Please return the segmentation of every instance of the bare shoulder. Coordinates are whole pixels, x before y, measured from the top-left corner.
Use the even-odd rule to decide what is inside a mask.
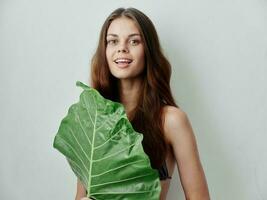
[[[179,141],[182,141],[187,138],[188,140],[188,137],[194,139],[191,137],[194,137],[193,132],[190,121],[185,111],[184,111],[180,108],[178,108],[174,106],[165,106],[163,109],[163,114],[164,124],[163,126],[166,139],[171,143]]]
[[[165,137],[169,143],[172,148],[177,165],[183,188],[185,193],[186,199],[201,199],[206,200],[210,199],[209,196],[208,188],[203,169],[201,163],[198,151],[197,146],[196,140],[189,120],[186,113],[182,109],[171,106],[166,106],[163,111],[164,121],[164,131]]]
[[[170,128],[172,128],[172,126],[180,125],[182,125],[188,122],[188,118],[186,113],[180,108],[178,108],[174,106],[164,106],[163,111],[164,116],[165,120],[164,123],[167,127],[171,126]]]

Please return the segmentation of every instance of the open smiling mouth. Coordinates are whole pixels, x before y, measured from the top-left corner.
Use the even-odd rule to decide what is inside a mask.
[[[130,59],[120,58],[113,61],[120,67],[125,67],[129,65],[133,60]]]

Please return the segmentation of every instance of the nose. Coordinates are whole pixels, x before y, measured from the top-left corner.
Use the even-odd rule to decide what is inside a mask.
[[[128,53],[129,51],[126,45],[124,44],[122,44],[118,46],[118,50],[117,50],[119,54],[121,52]]]
[[[119,48],[118,53],[122,52],[127,53],[128,53],[128,50],[124,49],[120,50]]]

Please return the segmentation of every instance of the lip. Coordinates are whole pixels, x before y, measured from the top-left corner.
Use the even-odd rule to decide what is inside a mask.
[[[134,61],[130,58],[124,57],[119,57],[113,60],[113,61],[117,67],[122,68],[126,68]],[[124,59],[132,61],[129,63],[116,63],[116,59],[117,61],[119,59]]]
[[[114,60],[115,65],[120,68],[126,68],[133,62],[129,63],[116,63]]]
[[[113,60],[114,62],[119,59],[122,59],[131,60],[131,62],[134,61],[130,58],[124,57],[119,57]]]

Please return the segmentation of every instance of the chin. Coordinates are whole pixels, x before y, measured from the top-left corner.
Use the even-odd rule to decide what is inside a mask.
[[[141,71],[131,68],[119,69],[116,67],[112,68],[111,66],[110,71],[112,75],[113,76],[118,79],[132,79],[136,77],[140,74],[141,74]]]
[[[110,68],[110,72],[115,78],[122,79],[128,78],[130,76],[130,72],[129,70],[121,69],[112,68],[111,70]]]
[[[132,77],[126,74],[120,73],[112,73],[113,76],[118,79],[127,79],[132,78]]]

